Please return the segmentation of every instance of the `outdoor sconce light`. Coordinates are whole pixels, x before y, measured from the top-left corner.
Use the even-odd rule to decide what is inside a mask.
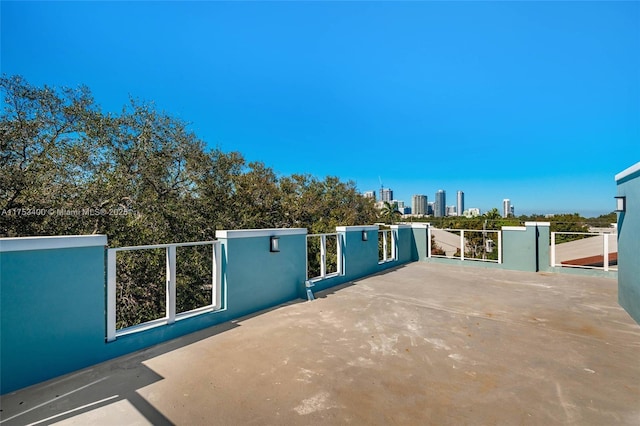
[[[270,252],[278,252],[280,251],[279,246],[279,237],[275,236],[271,236],[270,239]]]
[[[368,241],[368,235],[366,230],[363,230],[361,236],[362,241]]]
[[[625,212],[626,210],[626,196],[617,196],[613,198],[617,199],[616,200],[616,207],[615,211],[618,212]]]

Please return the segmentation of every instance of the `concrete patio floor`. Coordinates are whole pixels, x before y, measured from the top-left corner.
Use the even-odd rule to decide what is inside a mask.
[[[532,273],[426,263],[414,263],[325,292],[312,302],[299,301],[194,334],[1,397],[1,424],[59,424],[98,425],[155,424],[203,425],[413,424],[458,425],[640,424],[640,327],[617,304],[617,282],[611,279],[559,274]]]

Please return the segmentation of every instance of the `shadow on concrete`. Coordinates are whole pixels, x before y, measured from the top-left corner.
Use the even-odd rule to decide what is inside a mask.
[[[165,379],[145,365],[146,361],[239,327],[240,322],[289,305],[306,302],[303,298],[292,301],[263,310],[123,356],[38,384],[0,396],[0,425],[45,425],[70,420],[74,424],[88,424],[103,423],[108,414],[109,423],[113,423],[114,415],[122,417],[119,424],[142,423],[147,422],[154,425],[172,425],[172,421],[138,393],[140,389]]]

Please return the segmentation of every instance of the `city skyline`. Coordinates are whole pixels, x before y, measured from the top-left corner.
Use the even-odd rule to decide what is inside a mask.
[[[395,198],[410,202],[412,194],[434,194],[439,189],[465,191],[465,204],[482,209],[500,208],[502,199],[512,198],[518,214],[579,213],[590,218],[614,210],[615,175],[640,159],[640,2],[98,2],[2,2],[2,73],[22,76],[33,85],[77,88],[86,84],[103,111],[119,112],[131,98],[155,103],[157,109],[184,120],[208,148],[239,152],[249,161],[262,161],[280,175],[308,173],[318,177],[334,176],[355,182],[359,191],[378,190],[382,184],[395,190]]]

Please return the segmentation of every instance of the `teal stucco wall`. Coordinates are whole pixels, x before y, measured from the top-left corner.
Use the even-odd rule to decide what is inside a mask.
[[[325,290],[363,277],[381,272],[388,269],[393,268],[412,261],[414,256],[413,251],[413,235],[411,227],[407,225],[392,225],[391,230],[397,233],[396,248],[398,259],[380,263],[378,257],[378,226],[373,225],[355,226],[337,227],[337,232],[342,236],[343,248],[343,274],[315,282],[313,288],[313,292]],[[362,240],[362,231],[367,233],[367,241]]]
[[[223,259],[223,297],[227,304],[221,310],[179,320],[174,323],[118,337],[113,342],[106,342],[106,274],[105,253],[106,237],[52,237],[9,239],[0,239],[0,394],[43,381],[119,356],[298,298],[303,290],[306,270],[305,257],[306,229],[300,230],[261,230],[257,232],[219,231],[229,238],[221,238]],[[280,253],[269,252],[269,237],[272,233],[280,236]]]
[[[412,233],[412,242],[411,253],[413,261],[417,261],[427,259],[428,255],[427,249],[428,231],[429,224],[417,223],[419,224],[413,224],[411,229]]]
[[[507,269],[536,272],[537,268],[537,259],[536,230],[535,226],[531,226],[515,227],[507,226],[502,228],[503,230],[502,242],[503,258],[503,266]]]
[[[629,314],[634,320],[640,324],[640,163],[637,164],[622,172],[616,176],[617,190],[617,195],[626,197],[626,211],[618,213],[618,297],[619,303]]]
[[[226,231],[218,232],[223,254],[223,288],[227,288],[228,296],[227,316],[237,317],[274,306],[304,296],[304,284],[306,277],[306,229],[282,229],[284,230]],[[270,252],[270,236],[277,236],[279,240],[279,252]]]
[[[223,305],[220,310],[178,320],[172,324],[159,326],[116,337],[114,341],[106,342],[106,236],[62,237],[38,237],[0,240],[0,394],[6,393],[218,324],[282,304],[306,296],[306,229],[266,229],[259,230],[217,231],[221,244]],[[412,229],[405,226],[393,227],[398,236],[397,251],[398,259],[383,263],[378,262],[377,226],[339,228],[343,238],[344,274],[317,283],[316,291],[334,286],[397,266],[412,259]],[[269,251],[271,235],[279,238],[279,252]],[[362,228],[368,233],[368,241],[362,241]]]
[[[0,264],[0,394],[102,361],[102,355],[95,349],[104,345],[105,321],[104,273],[105,262],[104,245],[92,246],[83,246],[85,242],[106,244],[106,237],[89,237],[88,239],[74,238],[73,243],[80,242],[80,246],[64,248],[39,249],[35,250],[13,249],[7,240],[1,242]],[[70,239],[58,238],[57,242],[68,243]]]

